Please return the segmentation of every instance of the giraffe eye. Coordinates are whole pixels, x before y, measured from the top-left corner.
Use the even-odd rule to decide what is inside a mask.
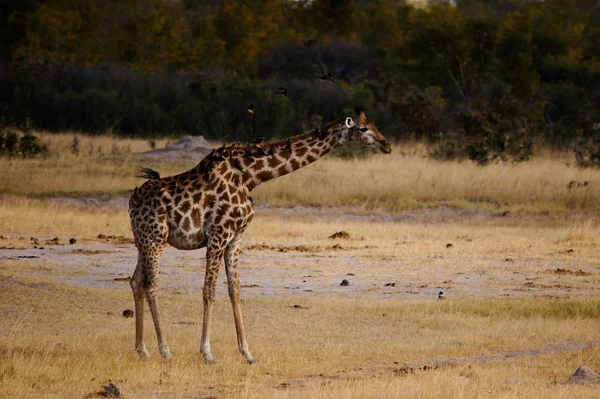
[[[369,129],[365,127],[361,127],[363,128],[359,128],[360,132],[364,132],[363,133],[367,131]]]

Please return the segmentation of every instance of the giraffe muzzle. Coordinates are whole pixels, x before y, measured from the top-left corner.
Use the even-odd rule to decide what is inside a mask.
[[[382,153],[389,154],[392,152],[392,148],[390,144],[384,139],[380,140],[376,140],[376,142],[378,146],[379,149]]]

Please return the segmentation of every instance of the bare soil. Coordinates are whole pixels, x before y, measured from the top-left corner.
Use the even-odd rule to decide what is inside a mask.
[[[427,264],[412,257],[378,256],[377,245],[356,245],[361,241],[326,240],[323,245],[305,245],[300,238],[297,245],[268,244],[263,242],[245,242],[240,259],[240,277],[243,288],[243,297],[363,297],[404,299],[419,298],[437,299],[438,291],[443,288],[445,298],[472,296],[516,296],[529,295],[550,296],[591,295],[600,293],[597,263],[587,258],[571,258],[565,265],[561,258],[515,257],[455,253],[450,256],[452,248],[448,249],[448,256],[432,254]],[[18,237],[25,243],[31,242],[31,247],[0,246],[0,262],[24,263],[43,266],[54,265],[47,278],[73,286],[111,288],[129,290],[127,282],[136,265],[137,251],[130,238],[100,234],[93,239],[79,239],[72,245],[44,237]],[[204,279],[205,249],[194,251],[181,251],[168,246],[164,253],[160,280],[161,292],[201,294]],[[442,223],[449,218],[489,219],[497,217],[491,213],[433,209],[397,215],[367,216],[333,212],[338,218],[375,220],[396,223],[419,215],[433,223]],[[263,212],[270,214],[314,214],[315,210],[303,208],[285,209],[264,208]],[[227,296],[226,282],[222,271],[217,296]],[[409,247],[414,243],[400,240],[395,245]],[[348,285],[339,286],[343,279],[350,281]],[[327,214],[316,209],[319,218]]]

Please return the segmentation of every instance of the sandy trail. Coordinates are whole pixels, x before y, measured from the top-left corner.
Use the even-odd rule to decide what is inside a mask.
[[[539,261],[534,258],[517,260],[487,256],[455,256],[451,259],[433,259],[427,264],[415,259],[400,259],[366,255],[359,249],[337,249],[315,246],[279,246],[256,250],[262,246],[248,243],[240,257],[240,276],[243,297],[362,297],[407,299],[416,298],[436,298],[440,288],[444,289],[446,298],[470,296],[502,296],[535,295],[558,296],[599,293],[600,288],[594,283],[595,275],[556,275],[546,271],[560,267],[560,263],[552,264],[544,263],[532,269],[531,264]],[[129,290],[128,278],[133,273],[137,259],[137,250],[133,244],[89,242],[72,245],[46,245],[42,248],[0,249],[0,263],[38,265],[47,279],[78,287],[97,287]],[[168,246],[164,254],[159,284],[162,292],[201,295],[204,278],[205,249],[184,252]],[[216,295],[226,296],[228,291],[222,266]],[[596,268],[582,260],[575,268],[587,270]],[[349,280],[349,286],[339,286],[343,279]]]

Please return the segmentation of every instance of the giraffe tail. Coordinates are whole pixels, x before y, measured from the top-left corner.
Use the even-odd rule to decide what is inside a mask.
[[[138,167],[138,170],[142,173],[135,176],[138,177],[147,179],[151,180],[156,179],[160,179],[160,173],[150,168],[142,167]]]

